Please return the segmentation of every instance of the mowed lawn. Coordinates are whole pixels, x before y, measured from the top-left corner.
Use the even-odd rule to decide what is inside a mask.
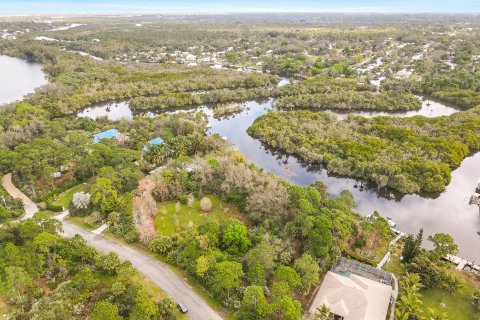
[[[475,289],[480,289],[480,277],[475,278],[475,276],[452,270],[453,274],[462,279],[464,283],[464,286],[452,294],[445,290],[437,288],[421,290],[423,304],[424,314],[428,316],[428,308],[432,309],[437,313],[445,313],[449,320],[480,320],[480,314],[472,304],[472,300],[471,296]],[[445,306],[441,306],[442,302]]]
[[[58,205],[62,206],[66,208],[68,207],[72,199],[74,194],[78,192],[85,192],[89,190],[90,186],[86,183],[82,183],[69,189],[58,195],[52,203],[56,205]]]
[[[235,206],[226,203],[214,196],[208,196],[212,202],[213,206],[213,210],[208,213],[204,213],[200,208],[200,199],[195,199],[192,204],[192,206],[178,204],[175,202],[169,202],[157,203],[158,212],[155,221],[155,227],[158,233],[164,235],[169,236],[182,231],[191,226],[198,226],[204,218],[212,215],[222,217],[241,218],[239,211]]]

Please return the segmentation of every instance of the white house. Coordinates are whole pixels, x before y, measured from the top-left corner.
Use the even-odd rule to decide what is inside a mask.
[[[308,311],[312,314],[318,313],[318,309],[324,305],[328,307],[331,313],[337,317],[334,319],[355,320],[385,320],[387,315],[393,291],[391,274],[367,265],[348,259],[341,258],[331,271],[327,272]]]

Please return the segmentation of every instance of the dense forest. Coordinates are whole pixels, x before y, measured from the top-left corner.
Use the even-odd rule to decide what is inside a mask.
[[[177,319],[177,312],[175,303],[151,285],[147,285],[144,278],[134,270],[129,262],[121,262],[115,254],[98,254],[92,247],[88,246],[80,235],[68,240],[56,233],[60,226],[58,221],[49,219],[48,214],[40,212],[32,219],[19,223],[9,224],[0,228],[0,294],[6,297],[11,310],[10,315],[15,319],[91,319],[95,320],[114,319]]]
[[[368,179],[376,183],[381,187],[387,186],[404,193],[423,192],[441,192],[450,181],[450,172],[471,152],[477,151],[480,147],[480,132],[479,107],[447,117],[431,118],[420,117],[404,118],[380,117],[369,119],[350,115],[347,120],[339,121],[334,115],[307,111],[285,112],[272,112],[257,119],[247,132],[272,147],[281,149],[299,156],[306,161],[324,165],[331,172],[341,175]]]
[[[12,173],[14,184],[36,202],[41,211],[26,221],[17,220],[24,212],[21,202],[0,188],[0,311],[16,319],[78,318],[83,319],[182,319],[173,301],[114,253],[99,254],[80,236],[68,239],[60,235],[60,223],[50,217],[68,209],[68,222],[91,231],[107,224],[104,237],[142,251],[168,264],[217,310],[233,319],[299,319],[306,316],[312,296],[324,275],[342,255],[375,267],[390,250],[394,256],[385,269],[399,276],[401,287],[396,317],[403,319],[435,318],[438,306],[427,299],[428,290],[442,290],[461,298],[466,318],[479,306],[478,279],[458,276],[440,259],[447,254],[457,254],[458,247],[450,236],[438,233],[428,238],[435,249],[421,249],[423,231],[390,245],[397,233],[380,211],[364,217],[356,213],[356,202],[349,190],[332,197],[321,180],[307,186],[294,185],[257,167],[222,136],[209,134],[208,115],[189,106],[209,106],[216,120],[240,113],[251,100],[271,101],[273,110],[255,120],[248,133],[271,148],[295,155],[314,167],[325,167],[329,173],[367,180],[382,188],[387,187],[403,193],[439,194],[451,181],[451,172],[469,155],[480,150],[480,35],[477,16],[345,16],[305,15],[286,17],[282,15],[146,17],[140,16],[108,18],[87,17],[35,22],[25,18],[0,19],[0,53],[43,64],[49,83],[19,101],[0,106],[0,174]],[[432,118],[421,116],[402,118],[387,116],[368,118],[351,115],[342,120],[326,110],[406,111],[423,109],[423,98],[431,98],[457,106],[453,115]],[[76,117],[82,109],[113,101],[127,101],[135,117],[116,121]],[[93,135],[109,129],[118,129],[118,136],[93,143]],[[149,144],[160,137],[160,144]],[[78,26],[64,28],[75,21]]]

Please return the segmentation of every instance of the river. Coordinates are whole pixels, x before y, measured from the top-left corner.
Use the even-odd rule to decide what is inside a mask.
[[[45,75],[42,71],[42,65],[37,63],[30,63],[18,58],[16,58],[0,55],[0,105],[22,99],[26,94],[34,92],[34,89],[48,83]]]
[[[438,232],[450,233],[460,246],[460,255],[471,260],[480,260],[480,239],[477,233],[480,229],[480,208],[468,205],[468,198],[474,191],[480,177],[480,152],[465,159],[460,166],[452,172],[452,181],[443,193],[433,196],[407,195],[403,197],[386,189],[379,190],[373,185],[361,181],[329,175],[323,168],[305,165],[295,157],[271,150],[259,141],[249,136],[246,131],[254,120],[272,108],[272,99],[262,103],[256,102],[247,102],[245,110],[229,117],[215,118],[211,109],[204,106],[191,109],[204,111],[209,117],[210,133],[216,133],[226,138],[232,143],[254,163],[265,170],[296,184],[307,185],[319,180],[325,182],[332,196],[338,195],[343,190],[351,191],[358,205],[357,212],[366,215],[376,210],[385,216],[393,219],[400,230],[411,233],[417,232],[419,228],[424,228],[426,236]],[[25,94],[33,92],[35,88],[47,83],[40,64],[32,63],[16,58],[0,56],[0,103],[6,103],[21,99]],[[350,112],[367,117],[382,115],[401,117],[419,115],[430,117],[449,115],[459,110],[433,101],[423,101],[421,109],[407,112],[390,112],[358,111],[354,112],[332,111],[341,119],[345,118]],[[107,116],[112,120],[118,120],[122,118],[130,118],[134,115],[128,106],[128,101],[87,108],[77,115],[92,118]],[[146,114],[153,117],[156,113],[150,112]],[[22,79],[22,81],[12,81],[12,79]],[[287,84],[286,80],[281,84]]]
[[[362,181],[330,175],[322,168],[305,165],[295,157],[271,150],[259,141],[249,136],[246,131],[256,118],[268,112],[272,107],[272,99],[262,103],[256,102],[247,102],[245,110],[229,117],[215,118],[211,109],[204,106],[193,109],[205,111],[209,118],[209,132],[213,134],[217,133],[228,140],[252,162],[265,170],[296,184],[307,185],[319,180],[323,181],[327,186],[331,195],[336,196],[343,190],[349,190],[353,194],[358,205],[356,211],[366,216],[376,210],[386,217],[392,218],[397,224],[397,228],[408,233],[416,233],[420,228],[424,228],[425,236],[441,232],[451,234],[460,247],[459,255],[471,260],[480,260],[480,238],[477,233],[480,229],[480,219],[479,208],[468,204],[469,197],[474,191],[480,177],[480,152],[465,159],[460,166],[452,172],[452,181],[442,194],[426,196],[414,195],[403,196],[386,189],[378,190],[375,185]],[[348,112],[368,117],[386,115],[402,117],[418,115],[429,117],[446,116],[459,111],[454,108],[437,102],[424,100],[420,110],[401,112],[382,112],[366,111]],[[133,116],[127,102],[122,102],[84,109],[78,116],[94,118],[107,115],[112,121]],[[342,120],[348,115],[344,112],[332,111]],[[423,243],[428,246],[428,240]]]

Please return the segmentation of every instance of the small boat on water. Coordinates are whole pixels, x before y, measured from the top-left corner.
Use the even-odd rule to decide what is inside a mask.
[[[477,185],[477,186],[475,190],[476,193],[480,194],[480,178]]]

